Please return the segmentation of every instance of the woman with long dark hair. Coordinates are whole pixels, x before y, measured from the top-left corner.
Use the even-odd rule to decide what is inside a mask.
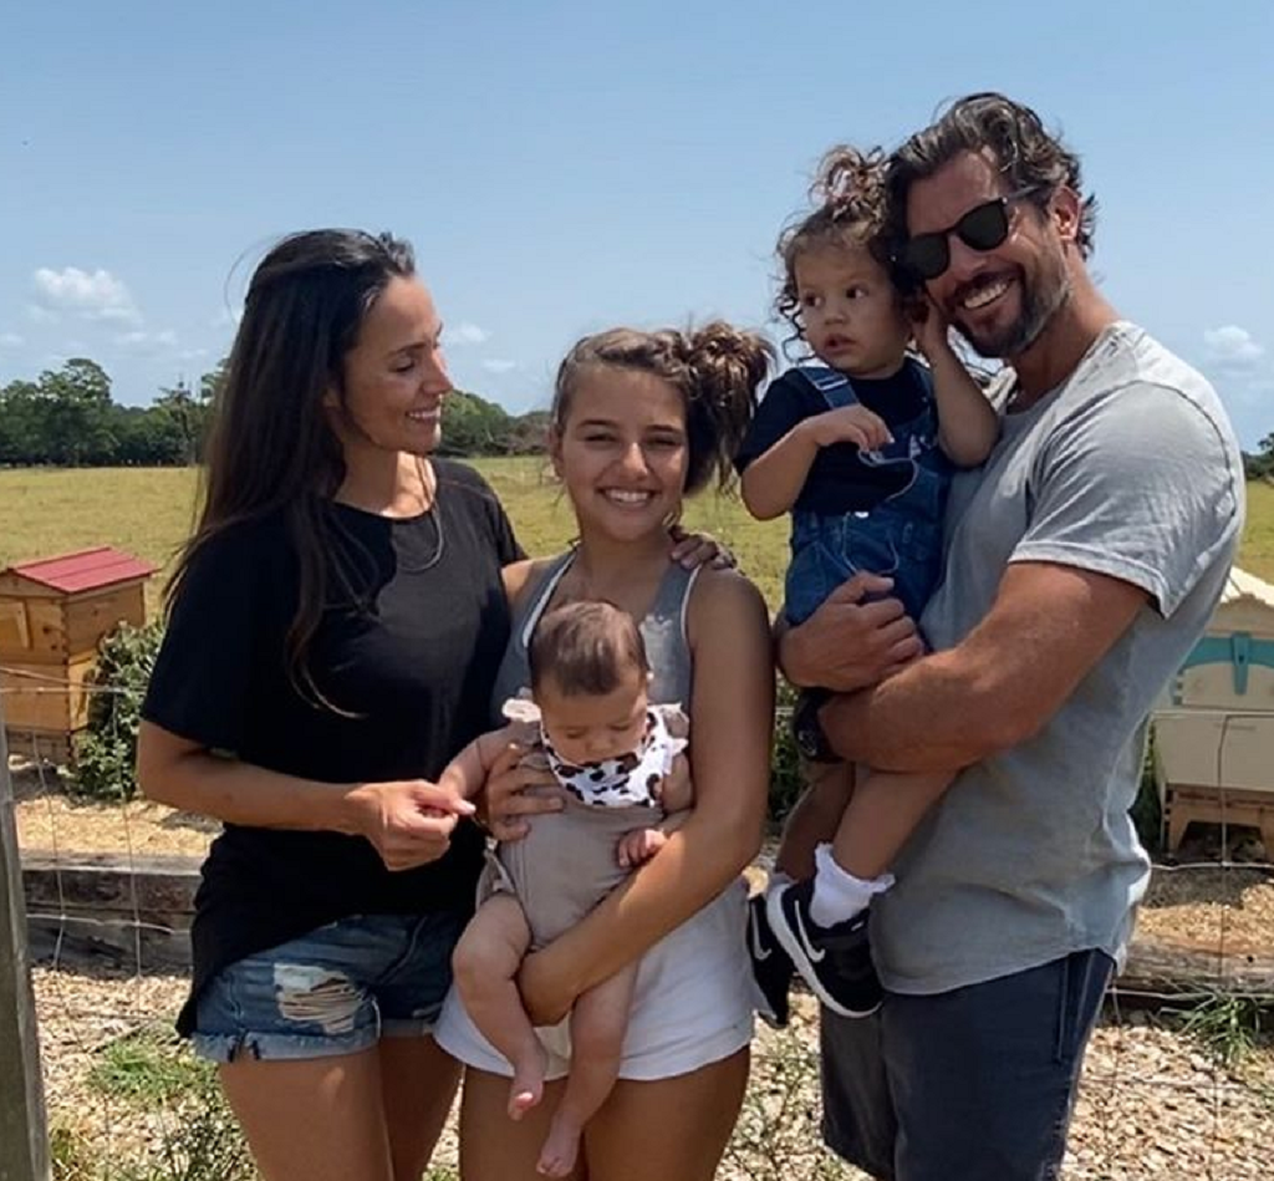
[[[210,441],[202,519],[182,554],[171,589],[168,630],[143,709],[137,774],[148,797],[225,822],[204,867],[193,929],[194,984],[178,1023],[202,1055],[219,1062],[222,1084],[266,1179],[417,1179],[427,1162],[454,1094],[459,1068],[432,1040],[431,1028],[450,980],[450,953],[469,914],[484,841],[475,825],[458,822],[471,807],[431,783],[452,755],[487,726],[492,682],[510,631],[500,569],[521,556],[505,514],[484,481],[463,465],[435,458],[441,406],[451,387],[440,348],[442,324],[404,241],[352,231],[326,230],[290,236],[271,250],[253,274]]]

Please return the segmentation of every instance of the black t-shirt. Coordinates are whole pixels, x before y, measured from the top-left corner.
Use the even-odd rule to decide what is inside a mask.
[[[306,664],[323,701],[294,685],[287,666],[285,639],[299,595],[298,559],[281,514],[228,529],[197,554],[175,604],[141,712],[147,720],[181,737],[265,768],[327,783],[375,782],[417,777],[434,779],[461,748],[489,726],[492,684],[510,633],[500,568],[522,556],[500,503],[478,474],[451,461],[435,461],[439,489],[433,513],[398,521],[330,502],[319,504],[332,540],[329,569],[339,562],[350,589],[329,572],[326,608]],[[350,914],[471,910],[484,841],[476,827],[466,821],[456,828],[448,854],[430,866],[390,873],[368,840],[340,834],[226,826],[205,863],[193,927],[193,997],[221,967]],[[191,1029],[193,1005],[178,1020],[183,1033]]]
[[[890,495],[901,491],[910,477],[896,468],[862,463],[856,444],[842,443],[819,449],[793,508],[829,515],[868,511]],[[800,372],[788,371],[776,379],[767,389],[734,462],[739,472],[780,440],[801,421],[830,409],[823,395]],[[857,400],[892,427],[911,421],[922,414],[932,399],[927,373],[917,361],[909,357],[895,375],[880,379],[852,379],[853,392]]]

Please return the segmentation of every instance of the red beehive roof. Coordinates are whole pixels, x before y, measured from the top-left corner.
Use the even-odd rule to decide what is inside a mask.
[[[108,547],[99,547],[65,555],[36,560],[12,566],[8,572],[66,593],[74,593],[103,587],[148,576],[156,571],[156,567],[127,553]]]

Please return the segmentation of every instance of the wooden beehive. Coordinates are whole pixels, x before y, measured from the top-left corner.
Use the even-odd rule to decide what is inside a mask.
[[[99,641],[122,621],[138,626],[145,622],[144,588],[156,567],[133,556],[106,546],[70,554],[22,563],[0,571],[0,681],[4,721],[11,750],[64,755],[72,735],[87,725],[89,697],[85,682],[94,669]]]

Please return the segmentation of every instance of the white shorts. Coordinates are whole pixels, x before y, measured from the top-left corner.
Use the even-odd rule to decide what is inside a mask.
[[[657,943],[640,959],[629,1023],[623,1046],[619,1078],[644,1081],[675,1077],[728,1057],[752,1041],[755,993],[745,943],[747,886],[741,877],[709,904]],[[435,1030],[436,1043],[467,1066],[509,1078],[513,1074],[508,1062],[473,1025],[453,984],[447,996]],[[536,1030],[549,1056],[547,1081],[564,1077],[570,1068],[569,1018],[557,1026]]]

